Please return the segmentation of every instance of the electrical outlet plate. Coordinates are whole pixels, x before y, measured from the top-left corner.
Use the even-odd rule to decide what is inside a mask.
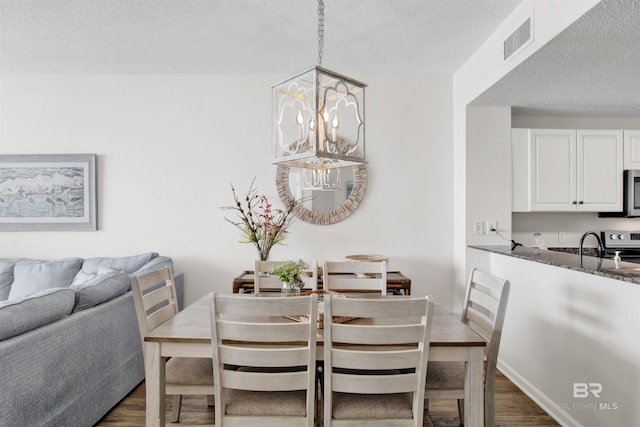
[[[474,226],[474,234],[477,235],[482,235],[484,234],[484,230],[483,223],[482,221],[475,221]]]
[[[489,220],[487,221],[486,222],[486,226],[487,234],[490,235],[494,234],[493,235],[497,234],[497,221],[495,220]]]
[[[558,243],[565,243],[566,241],[566,236],[565,232],[558,232]]]

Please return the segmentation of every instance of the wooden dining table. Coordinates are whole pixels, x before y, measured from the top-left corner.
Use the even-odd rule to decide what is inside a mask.
[[[160,325],[144,338],[146,401],[146,426],[165,426],[165,362],[167,357],[193,357],[212,358],[212,353],[208,297],[204,296],[167,321]],[[482,426],[484,422],[484,384],[483,377],[485,340],[462,322],[459,317],[436,305],[432,326],[429,357],[429,361],[468,361],[465,377],[464,425],[468,427]],[[323,330],[318,328],[317,359],[323,360]]]

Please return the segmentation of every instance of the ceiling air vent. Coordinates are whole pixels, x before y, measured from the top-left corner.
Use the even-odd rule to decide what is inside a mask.
[[[503,41],[503,61],[506,62],[510,60],[514,56],[533,41],[533,35],[532,16],[529,16],[508,38]]]

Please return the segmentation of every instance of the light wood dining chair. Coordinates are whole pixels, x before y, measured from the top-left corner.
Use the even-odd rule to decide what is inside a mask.
[[[484,396],[484,414],[486,427],[495,427],[495,387],[497,358],[510,288],[510,282],[473,268],[469,276],[461,320],[488,342],[485,348]],[[460,422],[464,423],[464,395],[465,373],[466,366],[464,362],[429,362],[425,396],[427,400],[425,404],[428,409],[428,399],[457,399]]]
[[[341,292],[367,292],[375,291],[379,292],[383,295],[387,295],[387,266],[386,262],[341,261],[324,261],[323,266],[323,289]]]
[[[255,295],[260,295],[261,292],[280,292],[282,286],[278,276],[270,274],[272,268],[285,262],[286,261],[267,261],[255,260],[254,273],[254,291]],[[308,264],[309,268],[305,269],[301,278],[304,283],[303,289],[307,289],[313,291],[317,290],[318,280],[318,271],[317,260],[314,260]]]
[[[212,292],[209,296],[214,378],[216,390],[215,399],[215,426],[264,427],[313,426],[315,418],[315,382],[317,322],[317,294],[307,296],[251,298],[246,296],[218,295]]]
[[[174,279],[171,267],[167,266],[161,269],[149,272],[132,278],[132,287],[135,306],[143,349],[145,352],[144,337],[158,326],[179,313]],[[171,422],[179,422],[182,395],[198,395],[213,396],[214,391],[211,359],[203,358],[173,357],[166,362],[165,373],[166,395],[174,395]]]
[[[433,313],[433,304],[428,297],[395,299],[345,298],[325,295],[324,306],[324,426],[423,426],[424,391]],[[343,316],[363,318],[346,323],[338,323],[338,319]]]

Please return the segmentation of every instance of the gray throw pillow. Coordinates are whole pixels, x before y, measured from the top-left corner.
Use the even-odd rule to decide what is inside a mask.
[[[0,302],[0,341],[22,334],[39,327],[56,321],[71,313],[75,300],[74,291],[68,288],[52,288],[34,294],[19,300]]]
[[[16,263],[14,270],[14,281],[9,296],[9,300],[15,300],[46,289],[69,286],[81,268],[83,260],[80,258],[67,258],[58,260],[50,261],[27,259],[21,260]]]
[[[69,288],[75,291],[75,304],[73,310],[75,312],[89,308],[107,301],[120,295],[126,293],[130,285],[130,280],[129,275],[124,272],[111,272],[99,275],[92,275],[82,271],[83,277],[88,280],[83,282],[75,281]]]
[[[16,263],[19,259],[0,259],[0,301],[7,300],[9,296],[12,284],[14,280],[14,268]]]
[[[123,271],[130,274],[136,271],[149,262],[154,258],[158,256],[158,253],[152,252],[126,257],[103,257],[87,258],[84,262],[82,268],[85,271],[94,274],[98,274],[100,268],[109,268],[114,270]]]

